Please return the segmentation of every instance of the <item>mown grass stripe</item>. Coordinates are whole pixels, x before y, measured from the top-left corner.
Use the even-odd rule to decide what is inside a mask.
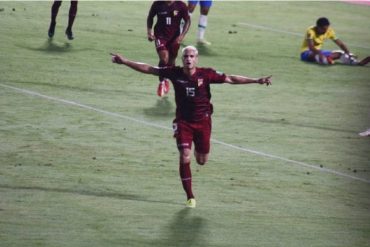
[[[29,90],[11,86],[4,84],[0,84],[2,87],[14,90],[21,93],[30,95],[61,103],[78,107],[101,113],[110,116],[124,119],[152,127],[167,130],[171,130],[171,128],[167,127],[157,124],[116,113],[104,110],[90,106],[82,104],[77,102],[45,95],[40,93]],[[247,148],[241,147],[221,141],[212,138],[212,142],[226,147],[245,152],[268,158],[282,161],[303,167],[309,168],[316,169],[320,171],[356,180],[370,184],[370,180],[365,179],[354,176],[336,171],[331,169],[321,167],[318,165],[309,164],[301,161],[297,161],[279,156],[258,151]]]

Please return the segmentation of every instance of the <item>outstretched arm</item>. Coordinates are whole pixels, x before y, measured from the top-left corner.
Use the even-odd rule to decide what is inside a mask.
[[[112,62],[118,64],[123,64],[133,69],[142,73],[155,75],[158,76],[159,74],[159,68],[157,67],[152,66],[148,64],[137,62],[129,60],[121,55],[120,54],[110,53],[112,57]]]
[[[227,75],[225,81],[226,83],[233,84],[244,84],[257,83],[263,85],[261,84],[266,84],[266,86],[271,85],[271,75],[269,76],[257,78],[251,78],[243,76],[235,75]]]
[[[350,54],[350,52],[346,45],[339,39],[337,39],[333,41],[347,54]]]

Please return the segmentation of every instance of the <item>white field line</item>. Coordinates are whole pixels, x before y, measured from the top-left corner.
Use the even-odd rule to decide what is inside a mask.
[[[12,89],[19,92],[30,95],[35,96],[53,101],[75,106],[93,111],[95,111],[107,115],[119,118],[122,118],[131,121],[139,123],[145,125],[153,127],[167,130],[171,130],[171,128],[141,120],[127,116],[107,111],[90,106],[82,104],[76,102],[49,96],[32,91],[11,86],[3,84],[0,84],[0,86],[7,88]]]
[[[0,83],[0,87],[11,89],[18,92],[38,97],[52,101],[74,106],[93,111],[101,113],[106,115],[123,119],[135,122],[144,125],[156,128],[167,130],[172,130],[171,128],[167,127],[161,125],[138,119],[124,115],[104,110],[72,101],[49,96],[36,92]],[[254,150],[247,148],[240,147],[235,145],[226,143],[212,138],[212,142],[229,148],[253,154],[267,158],[283,161],[292,164],[303,167],[310,168],[340,176],[364,182],[370,184],[370,180],[365,179],[354,176],[326,168],[321,167],[318,165],[314,165],[298,161],[293,160],[275,155],[270,154]]]
[[[315,165],[302,162],[293,160],[279,156],[266,153],[246,148],[240,147],[238,146],[213,139],[212,141],[215,143],[220,144],[227,147],[245,152],[246,152],[273,159],[282,161],[296,165],[314,169],[319,170],[323,172],[326,172],[334,174],[340,176],[350,178],[364,182],[370,184],[370,180],[365,179],[354,176],[344,173],[340,172],[330,169],[322,167],[318,166],[320,165]]]
[[[248,27],[250,27],[256,29],[266,30],[278,33],[286,34],[304,38],[304,33],[298,33],[284,30],[266,26],[254,24],[242,22],[236,24],[238,25]],[[353,44],[349,44],[349,48],[352,47],[360,48],[365,49],[370,49],[370,47],[368,46],[357,45]]]

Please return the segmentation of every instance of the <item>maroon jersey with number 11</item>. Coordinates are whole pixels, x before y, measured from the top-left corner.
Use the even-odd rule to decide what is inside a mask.
[[[210,101],[211,97],[210,86],[211,83],[224,83],[226,78],[225,74],[216,71],[210,68],[196,68],[196,72],[190,77],[183,73],[183,68],[177,66],[175,67],[166,67],[160,68],[160,76],[170,79],[173,85],[175,93],[176,109],[176,118],[192,122],[201,121],[204,117],[212,115],[213,109],[212,105]]]
[[[154,28],[154,34],[156,38],[162,39],[169,40],[180,35],[180,24],[182,19],[187,20],[190,18],[188,13],[188,9],[185,3],[181,1],[174,1],[169,5],[164,1],[155,1],[152,5],[148,16],[148,20],[153,20],[154,17],[157,16],[157,20],[156,24]]]

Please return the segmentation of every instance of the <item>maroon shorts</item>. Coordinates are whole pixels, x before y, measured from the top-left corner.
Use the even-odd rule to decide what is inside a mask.
[[[210,141],[212,125],[211,117],[209,116],[203,119],[203,120],[195,122],[189,122],[182,120],[178,120],[176,118],[173,122],[174,137],[176,138],[177,146],[179,150],[188,149],[192,149],[192,142],[194,142],[196,152],[200,154],[208,154],[210,150]]]
[[[159,51],[164,50],[168,50],[168,51],[172,57],[177,57],[179,48],[180,48],[180,44],[179,44],[176,42],[175,41],[177,37],[173,38],[174,39],[169,40],[158,38],[156,38],[155,42],[156,50]]]

